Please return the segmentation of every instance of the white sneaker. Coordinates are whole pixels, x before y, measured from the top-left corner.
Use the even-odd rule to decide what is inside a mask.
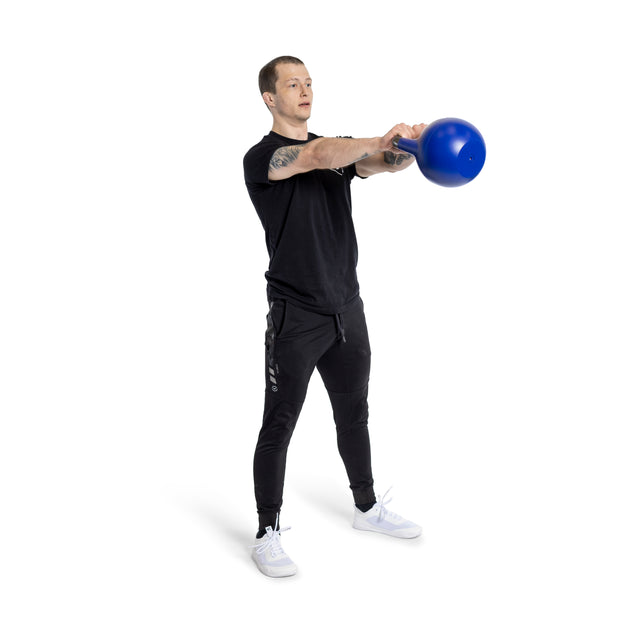
[[[385,502],[387,491],[381,499],[378,495],[378,500],[374,506],[366,512],[362,512],[359,508],[355,507],[353,527],[360,530],[382,533],[396,537],[403,538],[414,538],[419,536],[422,532],[422,528],[418,525],[386,509],[385,505],[389,503],[391,498]]]
[[[291,528],[287,527],[279,531],[274,531],[270,526],[266,528],[266,534],[261,538],[257,539],[257,544],[252,546],[252,557],[260,571],[264,574],[270,577],[285,577],[294,575],[297,570],[296,566],[284,551],[281,545],[281,532]]]

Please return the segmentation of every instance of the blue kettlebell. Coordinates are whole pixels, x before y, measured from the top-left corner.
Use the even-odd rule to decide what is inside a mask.
[[[484,140],[478,129],[468,122],[457,118],[444,118],[435,121],[426,127],[418,139],[411,139],[398,137],[393,141],[394,146],[415,156],[419,167],[425,177],[436,184],[447,187],[456,187],[468,183],[478,175],[485,163],[486,151]]]

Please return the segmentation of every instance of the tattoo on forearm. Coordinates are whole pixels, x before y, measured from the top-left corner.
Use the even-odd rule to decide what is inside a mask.
[[[276,170],[287,166],[294,162],[297,158],[304,145],[297,145],[293,146],[282,147],[276,150],[273,155],[270,162],[269,167],[272,170]]]
[[[412,154],[400,154],[394,153],[390,151],[386,151],[384,154],[384,163],[394,166],[398,166],[413,158]]]

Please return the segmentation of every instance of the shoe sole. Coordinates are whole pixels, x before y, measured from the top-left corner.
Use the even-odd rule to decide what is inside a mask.
[[[393,537],[405,539],[410,539],[418,537],[422,534],[422,528],[414,528],[403,530],[392,531],[380,528],[373,527],[369,525],[362,527],[354,523],[353,528],[357,530],[384,534]]]

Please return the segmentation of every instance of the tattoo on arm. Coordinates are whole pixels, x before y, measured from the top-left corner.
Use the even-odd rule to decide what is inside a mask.
[[[281,147],[275,151],[270,161],[269,168],[271,170],[276,170],[287,166],[294,162],[297,158],[304,145],[295,145],[293,146]]]
[[[408,160],[414,157],[410,154],[397,154],[387,150],[384,154],[384,162],[389,165],[398,166],[402,164]]]

